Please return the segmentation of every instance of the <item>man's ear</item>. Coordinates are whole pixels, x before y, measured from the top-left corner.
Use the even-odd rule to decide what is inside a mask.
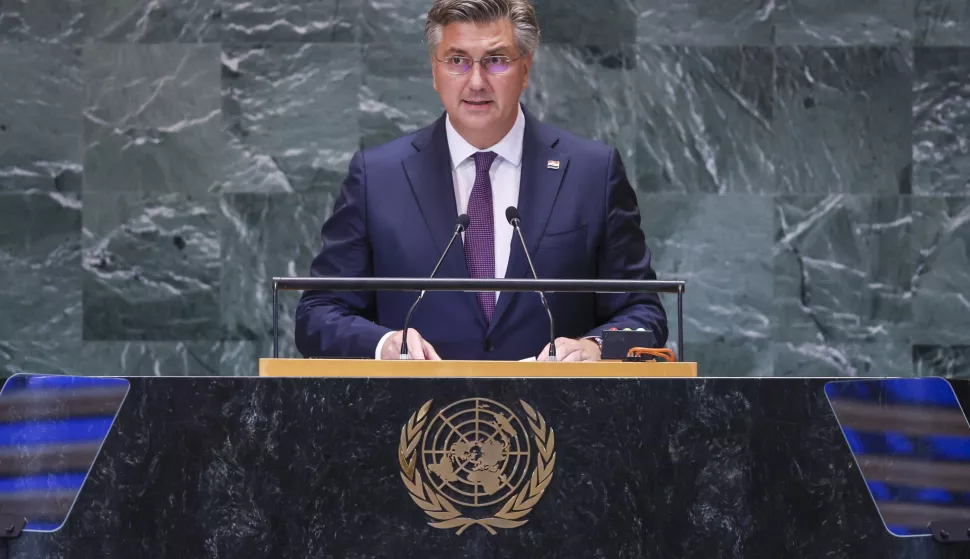
[[[533,58],[532,52],[523,57],[523,62],[525,69],[523,77],[523,81],[522,88],[523,90],[527,89],[529,81],[529,77]]]
[[[433,54],[429,56],[431,66],[432,76],[432,83],[433,87],[436,92],[438,91],[436,80],[436,75],[435,68],[436,68],[434,55]]]

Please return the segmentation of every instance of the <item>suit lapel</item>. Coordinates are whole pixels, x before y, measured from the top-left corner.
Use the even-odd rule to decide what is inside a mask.
[[[518,207],[521,218],[520,227],[530,254],[534,258],[540,239],[548,221],[568,166],[568,156],[555,150],[558,138],[526,111],[526,124],[523,141],[523,152]],[[512,243],[506,278],[531,278],[532,274],[517,235],[513,234]],[[503,292],[499,300],[488,331],[492,331],[515,299],[520,296],[528,296],[528,293]],[[544,278],[542,269],[536,269],[539,279]]]
[[[457,204],[454,192],[454,184],[444,118],[442,116],[426,133],[414,139],[412,144],[418,151],[401,162],[423,217],[436,247],[436,260],[445,249],[452,234],[457,216]],[[463,244],[460,238],[455,241],[435,277],[468,278]],[[485,327],[485,319],[474,293],[461,293],[461,299],[471,306],[482,326]]]

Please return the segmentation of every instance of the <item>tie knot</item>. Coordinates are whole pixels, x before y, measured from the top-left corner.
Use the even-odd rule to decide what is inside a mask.
[[[489,170],[497,155],[495,152],[488,151],[486,152],[477,152],[473,154],[476,165],[476,171],[480,172]]]

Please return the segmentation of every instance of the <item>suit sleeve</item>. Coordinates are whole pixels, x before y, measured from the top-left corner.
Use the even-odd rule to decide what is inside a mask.
[[[304,357],[349,357],[374,358],[376,345],[390,329],[376,324],[376,301],[374,292],[328,291],[304,291],[297,306],[295,320],[295,341],[297,348]],[[311,262],[310,276],[315,277],[368,277],[373,275],[372,247],[368,234],[366,184],[366,168],[363,155],[358,151],[351,160],[348,174],[336,199],[331,217],[325,221],[321,229],[322,249]]]
[[[656,274],[651,265],[651,253],[640,225],[640,213],[635,192],[629,182],[618,152],[612,149],[607,167],[606,220],[604,236],[597,253],[597,276],[602,279],[623,279],[656,280]],[[668,330],[666,313],[658,295],[650,293],[631,293],[627,294],[598,294],[596,300],[597,320],[601,325],[585,334],[589,336],[602,336],[603,331],[612,328],[645,328],[653,332],[657,347],[663,347],[667,342]]]

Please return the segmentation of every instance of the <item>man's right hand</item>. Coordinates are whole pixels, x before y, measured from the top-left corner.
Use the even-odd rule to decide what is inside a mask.
[[[441,360],[431,344],[425,340],[414,328],[408,328],[408,358],[416,360]],[[403,331],[399,330],[394,332],[385,340],[381,349],[381,360],[395,360],[400,358],[401,348],[403,337]]]

